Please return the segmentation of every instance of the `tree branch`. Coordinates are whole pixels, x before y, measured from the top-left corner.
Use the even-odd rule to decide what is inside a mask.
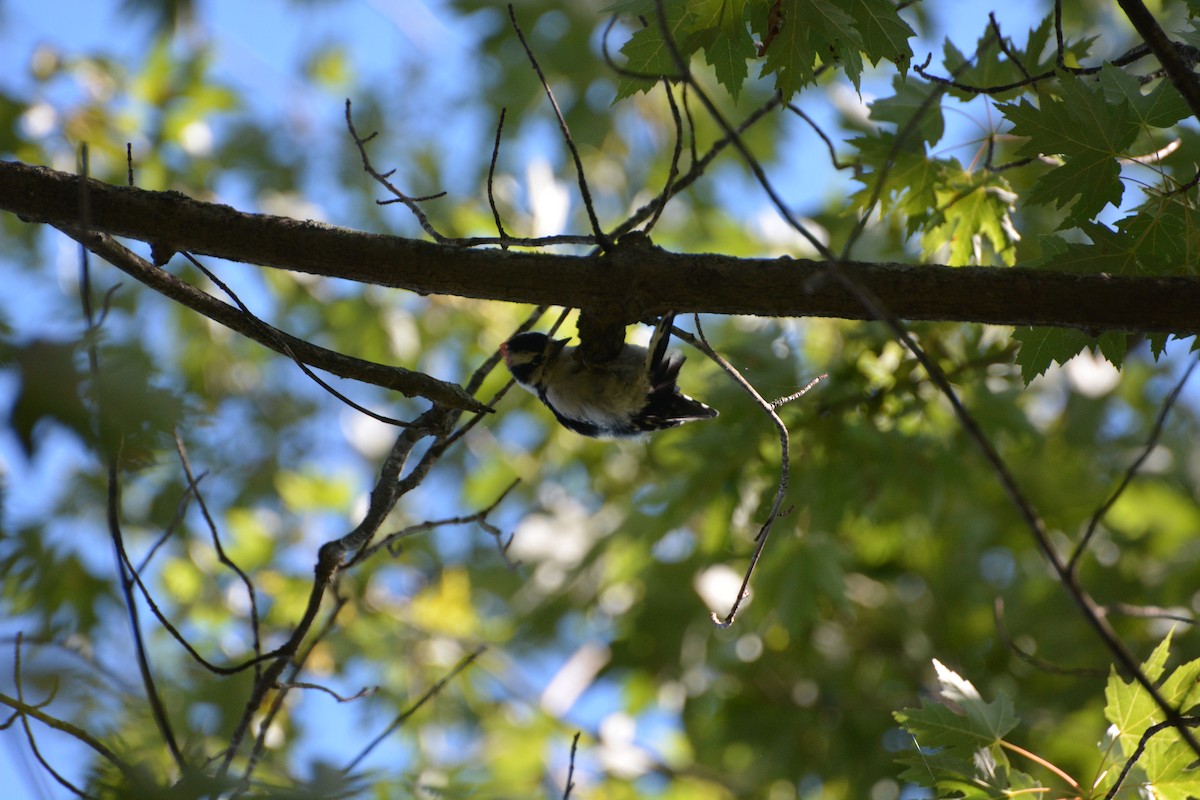
[[[1173,85],[1183,98],[1196,118],[1200,120],[1200,82],[1178,51],[1176,47],[1141,0],[1118,0],[1118,4],[1136,30],[1162,65]]]
[[[481,412],[490,410],[453,383],[438,380],[420,372],[359,359],[311,343],[270,326],[235,306],[218,299],[144,259],[107,235],[64,225],[60,230],[100,257],[161,294],[277,352],[338,376],[390,389],[410,397],[419,396],[449,407]]]
[[[279,217],[244,213],[226,206],[195,201],[179,193],[119,187],[88,180],[89,230],[232,260],[410,290],[499,301],[612,309],[629,320],[673,311],[788,317],[811,316],[870,319],[870,313],[842,282],[828,280],[826,262],[789,259],[743,259],[717,254],[674,254],[654,247],[620,248],[604,256],[570,256],[491,249],[469,250]],[[940,266],[848,262],[839,267],[885,302],[898,319],[1071,327],[1091,331],[1116,330],[1186,334],[1200,332],[1200,277],[1134,277],[1001,268],[953,268]],[[77,226],[81,178],[43,168],[0,160],[0,207],[32,222]]]

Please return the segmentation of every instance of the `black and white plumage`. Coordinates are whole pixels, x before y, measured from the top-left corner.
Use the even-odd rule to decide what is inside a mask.
[[[601,438],[625,438],[717,416],[716,410],[682,393],[675,384],[685,357],[677,352],[666,352],[674,314],[668,314],[659,322],[649,348],[626,343],[614,360],[595,365],[584,363],[576,347],[567,347],[568,339],[552,339],[544,334],[533,332],[518,334],[501,345],[501,353],[516,382],[539,397],[564,427],[583,435]]]

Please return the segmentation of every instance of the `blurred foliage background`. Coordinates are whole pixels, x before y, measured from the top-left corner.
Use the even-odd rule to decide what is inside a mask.
[[[772,496],[779,465],[775,428],[714,366],[691,353],[683,389],[719,409],[721,417],[635,442],[592,442],[560,429],[531,396],[511,393],[400,503],[385,530],[476,512],[521,480],[488,519],[513,541],[506,560],[493,535],[474,524],[437,526],[343,573],[337,587],[343,612],[308,657],[305,679],[347,696],[378,687],[348,703],[315,689],[294,690],[276,719],[252,791],[290,797],[563,797],[572,735],[580,730],[573,797],[906,799],[927,796],[900,779],[896,758],[914,746],[890,714],[920,698],[937,657],[989,694],[1008,693],[1024,721],[1011,738],[1087,783],[1097,771],[1108,655],[1062,591],[1002,490],[919,365],[880,325],[819,320],[704,319],[713,344],[768,397],[787,396],[824,371],[829,379],[781,411],[794,441],[790,492],[741,617],[722,631],[708,617],[728,610]],[[263,2],[238,28],[226,3],[128,0],[100,4],[35,41],[15,33],[38,15],[29,7],[0,6],[10,76],[0,81],[0,155],[74,171],[80,143],[89,144],[93,176],[124,184],[129,141],[136,185],[378,232],[420,236],[418,225],[399,206],[380,206],[341,119],[348,96],[360,131],[379,130],[371,154],[411,194],[448,193],[425,207],[435,225],[451,236],[494,232],[484,186],[499,109],[508,109],[495,192],[507,229],[517,235],[587,231],[569,160],[545,97],[501,6],[469,0],[411,3]],[[187,487],[178,452],[185,450],[226,553],[253,581],[268,647],[278,644],[302,611],[319,545],[353,528],[394,432],[329,397],[287,361],[92,263],[93,296],[111,295],[96,341],[139,468],[122,476],[121,518],[131,554],[163,610],[206,658],[234,664],[251,653],[246,587],[219,561],[208,524]],[[103,460],[91,429],[77,252],[59,234],[2,215],[3,265],[8,282],[0,340],[5,500],[0,556],[5,664],[14,665],[19,630],[24,696],[91,733],[143,768],[147,798],[176,780],[137,675],[107,530]],[[912,329],[1005,458],[1063,549],[1076,540],[1148,440],[1163,401],[1191,359],[1188,342],[1130,343],[1120,371],[1087,352],[1024,386],[1010,329],[925,323]],[[448,297],[426,297],[234,264],[210,264],[256,314],[292,333],[340,351],[461,381],[526,317],[527,309]],[[609,33],[602,3],[523,0],[514,9],[578,143],[602,220],[615,224],[664,185],[675,132],[661,86],[614,103],[620,79],[606,62],[638,26],[627,16]],[[1100,526],[1080,575],[1102,604],[1164,609],[1189,620],[1200,604],[1198,395],[1187,388],[1140,473]],[[668,249],[752,255],[812,255],[802,238],[778,223],[739,159],[727,155],[667,207],[653,238]],[[857,220],[847,209],[873,169],[837,171],[821,138],[795,114],[774,111],[744,137],[789,202],[836,250]],[[953,254],[997,264],[1036,261],[1067,210],[1004,200],[993,211],[1021,233],[962,250],[964,229],[933,213],[915,232],[897,196],[856,245],[855,258],[915,261]],[[244,706],[250,675],[218,676],[202,668],[143,613],[159,687],[186,750],[199,762],[219,754]],[[850,158],[846,138],[884,136],[865,102],[906,92],[886,60],[863,68],[860,91],[836,68],[794,97]],[[1001,120],[991,100],[948,96],[942,138],[928,139],[927,163],[958,165],[946,184],[996,187],[999,177],[974,161]],[[904,10],[919,61],[947,35],[969,56],[988,27],[986,8],[914,3]],[[130,791],[122,778],[67,735],[40,727],[36,740],[56,768],[98,797]],[[1117,56],[1137,41],[1109,3],[1064,2],[1072,43],[1094,36],[1092,59]],[[18,725],[3,732],[20,797],[68,796],[33,759]],[[753,64],[735,102],[698,55],[694,65],[730,119],[743,119],[775,90]],[[346,775],[341,769],[478,645],[487,649]],[[1135,653],[1146,655],[1175,621],[1113,612],[1112,620]],[[1053,11],[1050,2],[994,9],[1005,33],[1021,41]],[[368,386],[338,386],[360,404],[408,418],[422,405]],[[1005,190],[1025,197],[1038,174],[1004,172]],[[719,131],[700,113],[693,114],[701,153]],[[1195,127],[1186,123],[1181,171],[1194,161]],[[214,291],[202,274],[177,260],[172,271]],[[1175,651],[1194,658],[1194,635],[1179,629]],[[1054,665],[1098,673],[1040,670],[1013,647]],[[480,396],[489,397],[508,376],[493,373]],[[1157,9],[1182,26],[1183,8]],[[2,691],[18,692],[7,666]]]

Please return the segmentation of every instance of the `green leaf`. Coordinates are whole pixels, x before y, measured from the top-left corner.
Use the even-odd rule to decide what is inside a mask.
[[[1021,344],[1016,359],[1021,368],[1022,377],[1027,386],[1036,377],[1044,373],[1052,363],[1063,364],[1083,350],[1091,339],[1081,331],[1071,329],[1040,327],[1016,328],[1013,339]]]
[[[1166,344],[1170,336],[1168,333],[1154,333],[1148,335],[1147,338],[1150,344],[1152,355],[1156,362],[1165,351]]]
[[[1015,244],[1020,238],[1011,219],[1016,197],[1003,176],[985,171],[970,173],[959,169],[935,191],[937,203],[932,225],[927,228],[922,238],[923,251],[928,255],[944,246],[949,246],[948,265],[983,264],[983,242],[987,242],[1007,265],[1014,265],[1016,257]]]
[[[1024,49],[1009,42],[1010,59],[997,45],[992,27],[987,25],[977,41],[970,57],[966,56],[948,37],[943,46],[944,67],[958,83],[973,87],[991,89],[993,96],[999,99],[1014,96],[1023,90],[1018,87],[995,93],[995,87],[1024,84],[1030,75],[1043,73],[1053,68],[1054,60],[1053,50],[1046,50],[1053,27],[1052,17],[1047,15],[1035,29],[1030,29]],[[950,93],[962,100],[974,100],[978,95],[974,92],[950,87]]]
[[[33,431],[40,421],[49,420],[64,425],[85,440],[92,440],[90,414],[81,401],[81,379],[76,364],[76,344],[35,340],[27,344],[9,349],[0,356],[0,365],[7,360],[16,366],[20,383],[20,387],[10,413],[9,422],[27,456],[32,456],[34,452]]]
[[[858,90],[863,66],[861,55],[864,45],[854,20],[847,12],[829,0],[805,0],[801,10],[805,23],[819,29],[823,40],[816,48],[818,52],[831,51],[840,59],[844,70],[857,90]]]
[[[1108,331],[1097,337],[1097,346],[1102,355],[1115,367],[1119,369],[1123,363],[1128,347],[1128,334],[1121,331]]]
[[[942,696],[957,710],[940,703],[923,702],[920,708],[902,710],[894,715],[907,731],[913,735],[920,747],[942,747],[953,753],[973,755],[978,750],[995,744],[1018,724],[1011,700],[1003,693],[993,702],[985,702],[973,685],[934,659]]]
[[[1162,729],[1148,739],[1138,765],[1146,780],[1146,785],[1152,795],[1170,800],[1181,800],[1200,795],[1200,771],[1190,767],[1195,761],[1195,755],[1176,730]],[[1115,728],[1122,753],[1127,757],[1137,749],[1147,730],[1165,719],[1164,714],[1145,688],[1136,681],[1124,682],[1113,668],[1106,686],[1106,717]],[[1166,702],[1185,711],[1195,706],[1200,698],[1196,683],[1200,677],[1200,660],[1194,660],[1175,669],[1157,689]],[[1164,672],[1172,637],[1169,633],[1141,666],[1142,673],[1152,682],[1157,682]]]
[[[1187,199],[1179,195],[1151,195],[1134,213],[1118,221],[1117,228],[1124,237],[1123,244],[1136,259],[1136,266],[1141,273],[1166,275],[1197,272],[1197,258],[1200,254],[1200,215]]]
[[[898,133],[908,130],[911,142],[913,134],[920,141],[932,146],[942,139],[944,131],[944,121],[940,99],[940,91],[927,82],[915,78],[906,79],[896,76],[893,80],[894,95],[870,103],[870,116],[874,121],[895,123]]]
[[[637,92],[646,92],[655,84],[655,76],[674,75],[678,73],[677,65],[669,46],[663,38],[661,28],[657,20],[648,17],[648,24],[636,31],[620,50],[627,60],[623,68],[634,75],[621,76],[614,102],[630,96]],[[686,39],[686,4],[677,1],[664,4],[667,27],[674,41],[680,43]],[[689,54],[679,45],[682,56],[686,59]]]
[[[1105,715],[1108,720],[1120,733],[1123,748],[1126,753],[1132,753],[1143,731],[1153,723],[1157,707],[1151,697],[1136,681],[1124,682],[1113,667],[1110,672],[1105,692],[1106,701]],[[1172,636],[1170,632],[1140,667],[1145,677],[1153,683],[1163,674]]]
[[[943,704],[924,701],[920,708],[895,712],[894,717],[912,737],[919,750],[900,758],[909,767],[901,777],[920,785],[936,787],[940,796],[995,798],[1007,796],[1011,788],[1029,788],[1032,781],[1029,776],[1011,771],[1006,755],[999,745],[1000,740],[1019,723],[1010,700],[1003,694],[991,703],[984,701],[971,683],[934,659]]]
[[[1095,91],[1081,79],[1066,74],[1060,78],[1060,99],[1042,98],[1040,109],[1025,101],[999,107],[1013,125],[1012,134],[1029,138],[1018,150],[1019,154],[1029,156],[1061,154],[1065,163],[1039,177],[1027,199],[1034,204],[1051,204],[1070,209],[1062,227],[1076,226],[1091,219],[1108,204],[1119,205],[1123,192],[1117,158],[1137,135],[1139,128],[1127,101],[1109,102],[1101,91]]]
[[[802,16],[803,0],[784,0],[779,32],[767,52],[760,76],[774,74],[777,89],[782,93],[783,101],[787,102],[795,93],[814,80],[814,65],[817,57],[810,27]]]
[[[702,0],[688,6],[688,21],[691,31],[683,49],[688,52],[703,49],[707,63],[713,66],[718,82],[725,87],[735,101],[748,74],[747,60],[756,56],[756,49],[745,20],[745,0]]]
[[[1169,127],[1190,116],[1191,112],[1180,94],[1168,80],[1160,80],[1149,92],[1143,93],[1139,77],[1106,63],[1100,72],[1099,81],[1109,104],[1127,104],[1139,124],[1145,127],[1160,128]]]
[[[884,59],[890,60],[900,68],[900,77],[904,76],[913,53],[909,40],[915,36],[915,32],[897,12],[896,5],[888,0],[853,0],[849,4],[849,11],[861,36],[864,51],[874,66]]]

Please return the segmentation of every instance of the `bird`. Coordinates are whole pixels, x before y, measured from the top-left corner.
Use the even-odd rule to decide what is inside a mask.
[[[541,332],[518,333],[500,346],[500,352],[516,383],[537,396],[565,428],[585,436],[605,439],[637,437],[647,433],[717,416],[717,410],[682,393],[675,383],[686,357],[675,351],[667,352],[674,314],[669,312],[659,321],[649,347],[626,343],[613,360],[591,365],[582,358],[578,347],[566,347],[570,339],[553,339]]]

